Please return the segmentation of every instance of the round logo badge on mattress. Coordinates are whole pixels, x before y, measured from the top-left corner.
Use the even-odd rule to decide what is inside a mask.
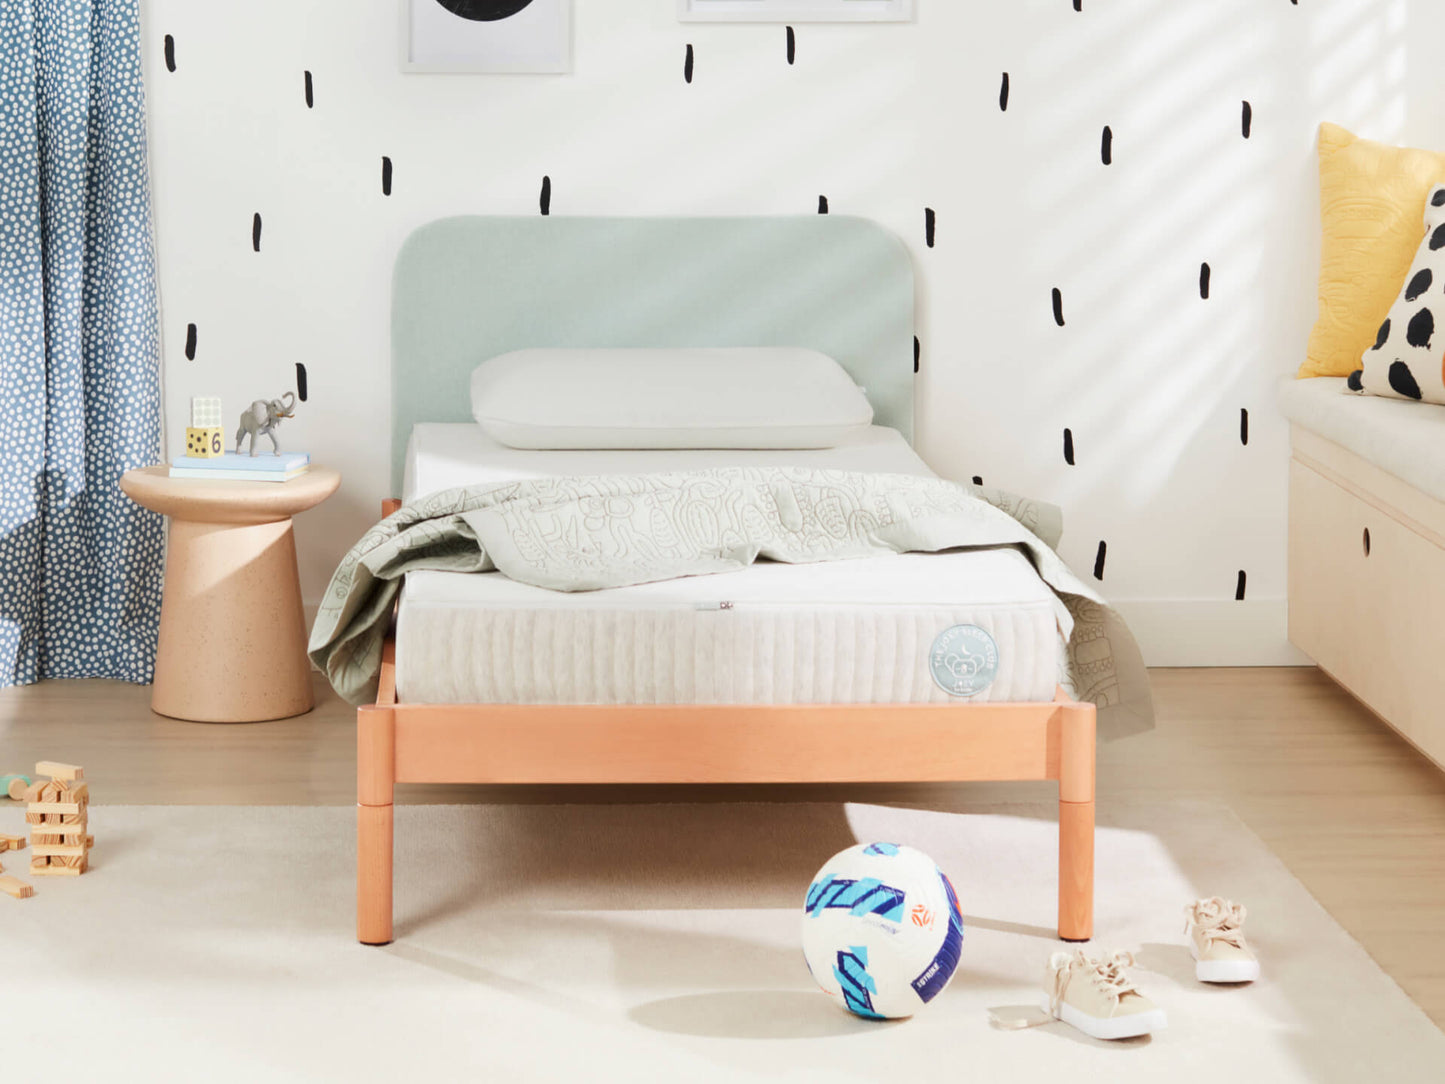
[[[937,685],[951,696],[965,697],[974,695],[988,688],[998,674],[998,652],[995,640],[978,625],[954,625],[937,635],[930,650],[929,663],[931,674]]]

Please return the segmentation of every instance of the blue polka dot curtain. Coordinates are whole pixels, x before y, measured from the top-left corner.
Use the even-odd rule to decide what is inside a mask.
[[[160,452],[159,347],[137,0],[3,0],[0,4],[0,687],[58,677],[106,677],[146,683],[152,675],[162,573],[162,521],[125,499],[117,483],[124,470],[157,461]]]

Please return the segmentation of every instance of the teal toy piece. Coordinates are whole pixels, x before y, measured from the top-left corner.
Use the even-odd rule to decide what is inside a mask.
[[[7,774],[0,777],[0,790],[13,800],[20,800],[26,790],[32,783],[31,777],[21,774]]]

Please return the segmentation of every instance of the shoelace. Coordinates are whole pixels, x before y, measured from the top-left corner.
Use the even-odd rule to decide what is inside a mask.
[[[1219,897],[1198,900],[1185,908],[1186,921],[1185,932],[1188,933],[1191,924],[1199,929],[1207,945],[1220,942],[1245,950],[1242,928],[1247,912],[1244,906]]]
[[[1121,950],[1096,960],[1086,956],[1081,948],[1072,953],[1060,952],[1053,955],[1049,962],[1051,974],[1050,1005],[1052,1014],[1057,1016],[1060,1004],[1077,969],[1088,977],[1115,1007],[1125,995],[1138,992],[1125,972],[1125,968],[1135,966],[1134,954]]]

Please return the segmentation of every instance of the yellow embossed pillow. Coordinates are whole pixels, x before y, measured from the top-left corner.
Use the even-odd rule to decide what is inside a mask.
[[[1391,146],[1359,138],[1341,127],[1326,123],[1320,127],[1319,148],[1323,238],[1319,290],[1319,315],[1309,341],[1307,358],[1297,377],[1346,376],[1360,367],[1360,356],[1374,344],[1379,327],[1395,302],[1421,240],[1420,210],[1432,186],[1445,180],[1445,154]]]

